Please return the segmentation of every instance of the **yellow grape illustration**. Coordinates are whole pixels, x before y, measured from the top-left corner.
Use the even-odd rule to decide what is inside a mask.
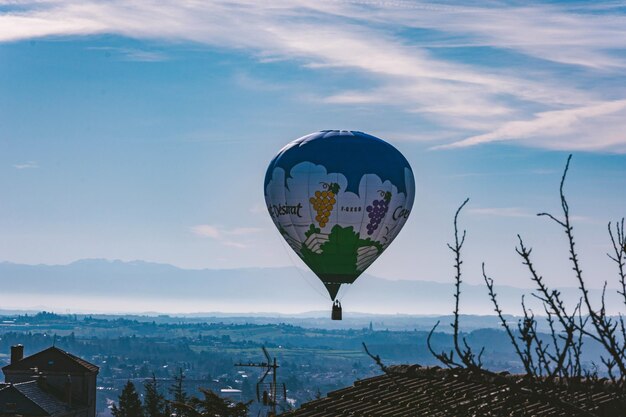
[[[310,202],[313,208],[316,212],[316,215],[315,219],[321,228],[325,227],[328,221],[330,215],[336,202],[336,198],[335,197],[341,187],[336,183],[321,183],[324,190],[315,192],[315,196],[310,198]]]

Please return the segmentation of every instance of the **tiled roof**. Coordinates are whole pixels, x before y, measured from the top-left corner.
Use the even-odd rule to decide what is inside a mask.
[[[354,386],[331,392],[326,397],[303,404],[299,409],[284,415],[291,417],[369,416],[386,417],[436,416],[440,417],[481,416],[590,416],[613,417],[626,416],[626,395],[620,393],[615,385],[604,381],[554,382],[532,382],[520,375],[487,375],[460,369],[423,368],[416,365],[390,366],[390,376],[386,374],[371,378],[356,381]]]
[[[45,410],[44,410],[35,403],[25,396],[11,384],[0,384],[0,415],[4,416],[6,415],[19,414],[27,416],[43,416],[48,415]]]
[[[14,384],[14,387],[24,395],[52,416],[65,414],[70,410],[69,406],[52,395],[40,389],[36,381],[30,381],[28,382]]]
[[[70,353],[53,346],[30,356],[26,357],[19,361],[8,365],[2,368],[4,372],[9,371],[28,371],[36,368],[41,372],[62,372],[71,373],[98,372],[99,368],[95,365],[88,362]]]
[[[14,384],[0,384],[0,415],[7,415],[42,416],[60,416],[68,414],[71,410],[69,406],[55,397],[51,394],[44,391],[39,387],[36,381],[31,381],[27,382]]]

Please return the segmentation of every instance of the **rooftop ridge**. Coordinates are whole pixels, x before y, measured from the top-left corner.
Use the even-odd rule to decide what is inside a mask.
[[[8,371],[29,370],[33,367],[28,365],[36,365],[30,362],[36,362],[40,359],[46,358],[47,355],[61,355],[69,360],[79,368],[91,372],[96,373],[99,371],[99,367],[83,359],[61,349],[55,346],[50,346],[50,347],[26,357],[25,357],[18,361],[7,365],[2,368],[4,372]],[[54,359],[50,357],[50,360],[37,366],[41,371],[48,366],[54,366]],[[69,374],[77,369],[67,369]],[[57,370],[50,370],[51,372],[55,372]]]
[[[96,365],[91,363],[86,360],[75,355],[69,352],[59,348],[55,346],[53,346],[48,349],[55,349],[64,354],[71,359],[79,363],[88,369],[98,371],[99,367]]]
[[[290,416],[309,417],[320,415],[348,416],[353,415],[401,416],[438,414],[450,417],[472,415],[506,416],[513,415],[557,416],[592,416],[598,414],[605,416],[626,416],[626,391],[621,391],[617,384],[607,383],[607,379],[565,380],[553,380],[546,378],[538,381],[519,374],[484,372],[458,368],[423,367],[419,365],[394,365],[387,368],[388,372],[377,376],[356,381],[352,386],[329,392],[326,397],[303,404],[300,409],[285,414]]]

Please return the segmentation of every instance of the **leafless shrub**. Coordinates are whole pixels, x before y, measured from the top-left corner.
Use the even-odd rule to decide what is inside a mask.
[[[537,272],[531,259],[532,249],[526,246],[521,236],[517,235],[519,243],[516,250],[536,287],[532,295],[542,303],[550,331],[550,344],[541,339],[537,331],[537,320],[532,312],[526,308],[522,299],[524,317],[518,321],[517,332],[512,330],[497,302],[493,279],[487,277],[483,263],[483,275],[494,309],[507,333],[529,377],[534,378],[597,378],[598,369],[595,365],[590,369],[583,369],[581,358],[584,335],[600,343],[605,353],[600,359],[610,379],[623,386],[626,381],[626,326],[622,314],[616,319],[607,314],[605,300],[607,282],[605,281],[599,308],[594,308],[584,279],[579,256],[577,251],[571,222],[569,205],[564,192],[564,186],[572,156],[569,155],[560,183],[561,219],[549,213],[539,213],[538,216],[548,217],[560,226],[566,235],[568,246],[569,258],[581,296],[576,306],[572,310],[567,309],[559,291],[550,289],[541,275]],[[626,307],[626,241],[624,231],[624,218],[613,227],[609,222],[608,230],[614,251],[607,256],[617,264],[621,296]]]
[[[466,236],[466,230],[463,230],[462,236],[459,236],[458,221],[459,214],[463,208],[469,201],[467,198],[459,207],[456,212],[454,219],[454,245],[448,244],[448,248],[453,252],[455,260],[454,266],[455,272],[455,305],[453,313],[453,343],[454,349],[449,352],[435,352],[431,344],[431,340],[432,336],[439,324],[438,321],[431,330],[427,339],[427,346],[430,351],[440,362],[449,367],[465,367],[471,369],[482,369],[482,355],[484,352],[484,348],[476,355],[467,342],[466,338],[462,338],[463,347],[460,346],[459,339],[459,306],[461,291],[462,275],[462,271],[461,267],[463,263],[461,256],[461,252]]]

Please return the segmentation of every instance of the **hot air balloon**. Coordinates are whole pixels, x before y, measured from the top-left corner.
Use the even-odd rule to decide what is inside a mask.
[[[407,220],[414,202],[415,188],[413,172],[406,158],[388,142],[362,132],[341,130],[324,130],[301,137],[282,148],[270,163],[265,176],[264,191],[268,211],[279,232],[289,245],[322,282],[334,302],[333,319],[341,319],[334,313],[338,304],[337,293],[342,285],[352,283],[378,258],[397,236]]]

